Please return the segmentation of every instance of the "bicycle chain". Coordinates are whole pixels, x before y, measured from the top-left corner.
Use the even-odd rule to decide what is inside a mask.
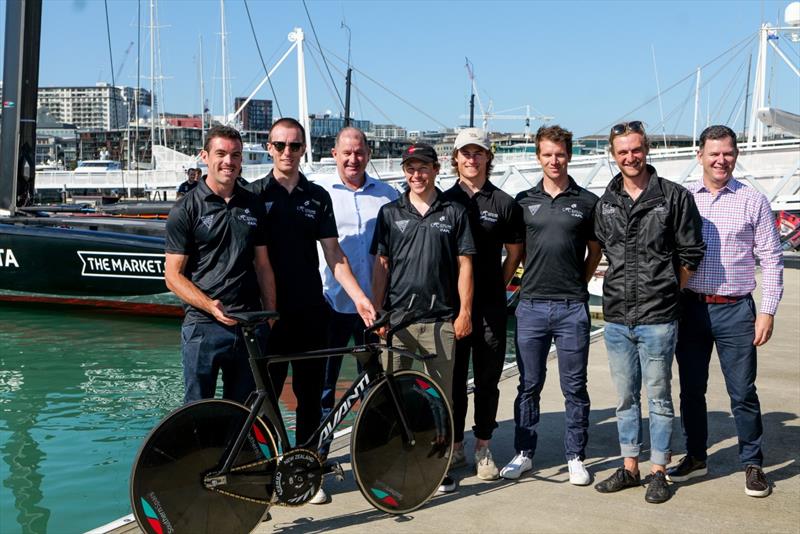
[[[281,502],[274,498],[274,490],[272,502],[264,499],[258,499],[242,495],[218,488],[210,488],[211,491],[227,496],[248,502],[270,506],[297,507],[302,506],[307,503],[292,504]],[[231,468],[231,472],[242,471],[254,467],[267,464],[272,462],[276,462],[284,455],[281,455],[276,457],[254,461],[254,462]]]
[[[235,493],[219,488],[210,488],[211,491],[230,497],[248,502],[270,506],[268,505],[281,504],[276,501],[269,501],[265,499],[259,499],[246,496]],[[279,457],[274,457],[255,461],[248,464],[230,468],[232,472],[242,471],[254,467],[277,461]]]

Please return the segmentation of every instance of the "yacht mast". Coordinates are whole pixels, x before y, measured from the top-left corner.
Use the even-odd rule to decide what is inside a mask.
[[[228,70],[226,48],[225,5],[224,4],[224,0],[220,0],[221,40],[221,51],[222,73],[222,98],[223,124],[228,124],[228,97],[227,93],[228,77]]]
[[[150,118],[150,136],[151,158],[151,168],[155,167],[154,147],[156,143],[155,128],[155,122],[157,115],[156,109],[155,74],[155,0],[150,0],[150,94],[151,101]]]
[[[204,143],[205,137],[205,113],[206,109],[205,106],[204,85],[203,62],[203,44],[202,35],[199,36],[200,54],[199,66],[200,88],[201,123],[201,144]]]
[[[298,119],[305,129],[306,143],[307,150],[304,155],[304,163],[308,164],[313,161],[312,154],[311,134],[309,120],[306,78],[305,74],[303,40],[304,42],[304,31],[300,28],[294,28],[293,32],[289,33],[288,39],[297,45],[298,86]]]

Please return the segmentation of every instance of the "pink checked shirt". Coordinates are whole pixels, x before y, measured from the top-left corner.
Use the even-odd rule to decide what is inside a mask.
[[[742,296],[750,293],[756,288],[755,269],[755,256],[759,258],[762,271],[762,298],[759,311],[774,316],[783,292],[783,257],[779,236],[769,202],[763,194],[733,178],[714,197],[701,180],[687,185],[687,189],[692,193],[703,220],[703,238],[707,246],[705,255],[696,272],[689,280],[687,288],[697,293],[730,296]]]

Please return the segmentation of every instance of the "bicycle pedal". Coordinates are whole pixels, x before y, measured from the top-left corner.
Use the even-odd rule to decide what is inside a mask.
[[[339,462],[326,462],[324,469],[324,475],[333,475],[337,481],[344,481],[344,473],[342,468]]]

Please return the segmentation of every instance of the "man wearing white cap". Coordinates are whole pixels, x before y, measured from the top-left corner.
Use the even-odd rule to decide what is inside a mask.
[[[472,311],[472,333],[456,342],[455,363],[453,380],[454,450],[452,466],[457,467],[466,464],[463,442],[468,401],[467,390],[468,370],[471,358],[474,378],[474,410],[475,464],[478,478],[485,480],[497,480],[499,473],[489,448],[493,431],[497,426],[496,418],[499,396],[498,384],[505,358],[507,313],[505,289],[522,257],[523,251],[523,224],[521,208],[513,198],[489,182],[493,156],[487,133],[477,128],[466,128],[456,136],[451,163],[454,171],[459,177],[459,181],[442,195],[449,200],[462,205],[467,209],[477,251],[473,257],[474,291]],[[505,261],[500,260],[504,245],[507,253]]]

